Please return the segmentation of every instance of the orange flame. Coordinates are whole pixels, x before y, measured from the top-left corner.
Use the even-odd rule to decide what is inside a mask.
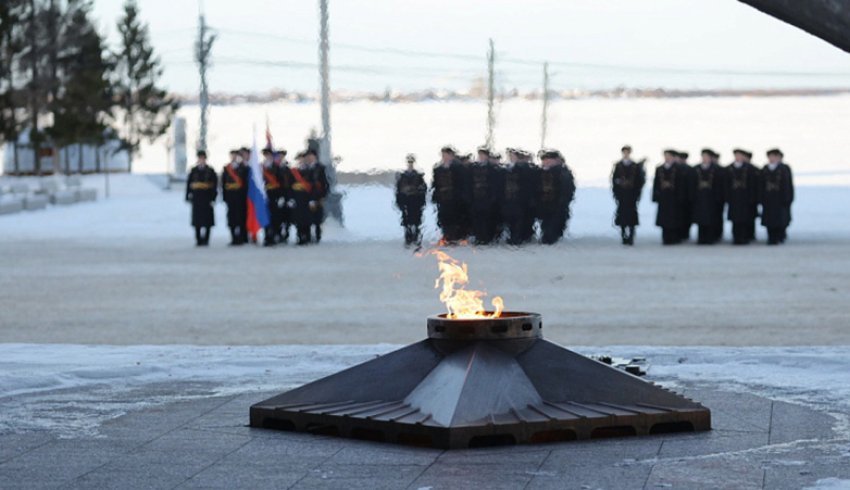
[[[472,319],[500,317],[504,307],[504,303],[501,297],[496,296],[491,301],[493,312],[486,312],[482,298],[487,294],[482,291],[464,289],[469,281],[467,264],[458,261],[442,251],[434,250],[430,252],[435,255],[439,262],[438,266],[440,274],[435,283],[435,289],[441,289],[439,298],[446,306],[448,311],[447,318],[454,319]]]

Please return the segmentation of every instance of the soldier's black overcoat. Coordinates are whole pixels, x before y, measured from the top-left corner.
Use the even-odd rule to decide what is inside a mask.
[[[325,216],[323,201],[328,195],[330,186],[325,165],[321,163],[316,163],[310,167],[310,178],[313,184],[313,188],[312,197],[315,202],[314,208],[311,212],[312,220],[313,224],[320,224],[324,222]]]
[[[646,179],[645,169],[642,163],[633,163],[626,165],[620,161],[615,164],[612,173],[612,192],[617,205],[614,225],[624,227],[639,225],[638,206]]]
[[[192,202],[192,212],[191,225],[197,227],[211,227],[215,225],[214,206],[217,196],[218,188],[218,181],[216,172],[207,165],[202,168],[198,166],[193,167],[190,172],[187,179],[186,200]]]
[[[467,207],[471,224],[471,231],[478,243],[488,243],[495,239],[498,232],[500,217],[499,201],[500,167],[488,162],[476,162],[469,167],[468,171],[467,188],[464,194],[467,200]]]
[[[762,208],[762,224],[769,228],[785,228],[791,223],[791,205],[794,199],[794,189],[791,168],[786,164],[780,163],[775,170],[771,170],[766,166],[760,171],[759,188],[759,195]]]
[[[694,169],[695,177],[692,183],[693,207],[693,222],[700,226],[720,227],[723,223],[723,211],[725,203],[726,186],[724,169],[715,163],[705,168],[701,165],[696,165]]]
[[[401,212],[401,221],[403,226],[416,225],[420,225],[422,221],[422,215],[426,200],[427,186],[424,180],[424,174],[414,170],[409,170],[399,173],[396,177],[396,190],[395,194],[396,204]]]
[[[541,234],[541,242],[549,244],[554,243],[560,239],[565,231],[567,222],[570,216],[570,206],[575,196],[576,187],[573,174],[567,166],[561,164],[540,170],[539,177],[538,199],[536,209],[540,220]]]
[[[248,179],[250,178],[250,171],[247,165],[241,164],[232,169],[233,176],[226,166],[222,172],[221,185],[223,198],[228,207],[227,214],[228,226],[245,226],[247,218]]]
[[[658,203],[656,225],[663,228],[680,228],[685,221],[689,220],[688,213],[688,192],[689,172],[682,170],[687,167],[673,164],[669,168],[661,165],[656,168],[653,186],[653,201]]]
[[[728,220],[734,223],[751,223],[756,219],[758,202],[758,171],[755,166],[745,162],[739,169],[732,164],[725,168],[725,193],[728,206],[727,215]]]
[[[438,225],[441,229],[446,240],[453,241],[465,238],[464,231],[465,206],[463,193],[465,185],[465,172],[461,163],[455,160],[448,165],[437,164],[432,171],[432,202],[437,206],[437,217]]]
[[[539,168],[525,162],[520,162],[504,168],[502,173],[501,192],[501,215],[508,233],[508,243],[513,244],[520,244],[532,238],[533,232],[534,218],[536,214],[537,199],[537,190],[539,186]]]

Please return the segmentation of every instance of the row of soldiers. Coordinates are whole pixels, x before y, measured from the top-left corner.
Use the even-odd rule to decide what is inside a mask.
[[[709,147],[701,151],[701,163],[690,167],[687,153],[672,149],[664,150],[664,162],[656,168],[652,191],[652,200],[658,204],[656,223],[662,230],[662,240],[665,245],[677,244],[689,240],[692,224],[698,225],[698,244],[712,244],[720,242],[723,236],[724,216],[732,223],[733,244],[747,244],[755,240],[756,221],[759,216],[768,234],[768,244],[775,245],[785,242],[791,219],[791,205],[795,196],[791,169],[783,160],[783,152],[775,148],[767,152],[768,163],[760,169],[751,163],[753,153],[740,148],[733,150],[734,161],[725,167],[719,163],[720,155]],[[644,161],[634,162],[631,157],[632,148],[626,145],[622,150],[622,159],[615,164],[612,174],[612,188],[617,207],[614,223],[620,227],[623,244],[630,245],[634,243],[635,227],[639,224],[637,208],[646,179]]]
[[[290,166],[286,158],[287,152],[266,148],[262,150],[263,160],[261,165],[263,189],[269,220],[264,230],[263,245],[270,246],[288,242],[291,226],[295,227],[299,246],[321,241],[324,217],[323,200],[328,194],[329,185],[325,166],[318,162],[317,150],[310,148],[296,154],[296,166]],[[223,199],[227,206],[227,222],[231,235],[230,245],[236,246],[251,242],[257,243],[257,236],[249,233],[249,181],[252,177],[249,162],[251,152],[247,147],[230,151],[230,161],[223,169],[220,180],[214,170],[208,165],[206,151],[197,151],[197,163],[191,170],[187,179],[186,200],[192,204],[192,225],[195,229],[196,242],[198,246],[208,246],[211,227],[215,226],[214,207],[220,188]]]
[[[560,152],[552,149],[541,150],[538,154],[541,164],[535,165],[531,152],[516,148],[507,148],[507,162],[502,162],[502,155],[485,146],[477,148],[477,158],[474,162],[472,155],[460,155],[454,147],[449,145],[440,149],[441,160],[433,167],[432,192],[431,198],[437,209],[437,220],[445,243],[454,244],[471,239],[475,244],[484,245],[500,241],[503,237],[508,244],[519,245],[532,241],[535,236],[535,224],[539,223],[541,243],[554,244],[564,235],[570,215],[570,205],[574,198],[576,186],[573,175]],[[415,169],[415,156],[407,155],[408,170],[398,175],[396,186],[396,204],[401,211],[406,245],[420,245],[422,216],[426,201],[427,189],[423,174]]]

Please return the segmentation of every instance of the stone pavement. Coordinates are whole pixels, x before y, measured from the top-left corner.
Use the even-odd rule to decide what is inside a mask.
[[[105,422],[94,434],[60,438],[48,430],[0,433],[0,489],[66,488],[71,489],[199,488],[386,489],[497,488],[514,489],[771,488],[802,488],[830,478],[850,484],[850,440],[840,418],[802,406],[744,393],[732,393],[706,383],[683,385],[685,394],[713,409],[713,432],[453,451],[436,450],[247,428],[248,406],[272,394],[260,391],[231,396],[212,396],[152,406]],[[182,390],[180,381],[157,389]]]

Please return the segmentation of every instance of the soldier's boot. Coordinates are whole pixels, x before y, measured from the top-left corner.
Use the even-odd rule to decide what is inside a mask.
[[[317,224],[316,226],[315,224],[315,241],[317,244],[321,241],[322,235],[322,229],[321,225]]]
[[[270,247],[275,245],[275,235],[273,227],[269,226],[264,228],[264,234],[263,247]]]
[[[203,244],[202,227],[198,226],[194,226],[195,232],[195,234],[196,246],[202,246]]]
[[[285,222],[282,225],[282,230],[281,235],[280,242],[285,244],[289,242],[288,241],[290,237],[290,224]]]
[[[768,234],[768,238],[767,245],[779,245],[781,242],[782,233],[781,228],[769,227],[767,230]]]

